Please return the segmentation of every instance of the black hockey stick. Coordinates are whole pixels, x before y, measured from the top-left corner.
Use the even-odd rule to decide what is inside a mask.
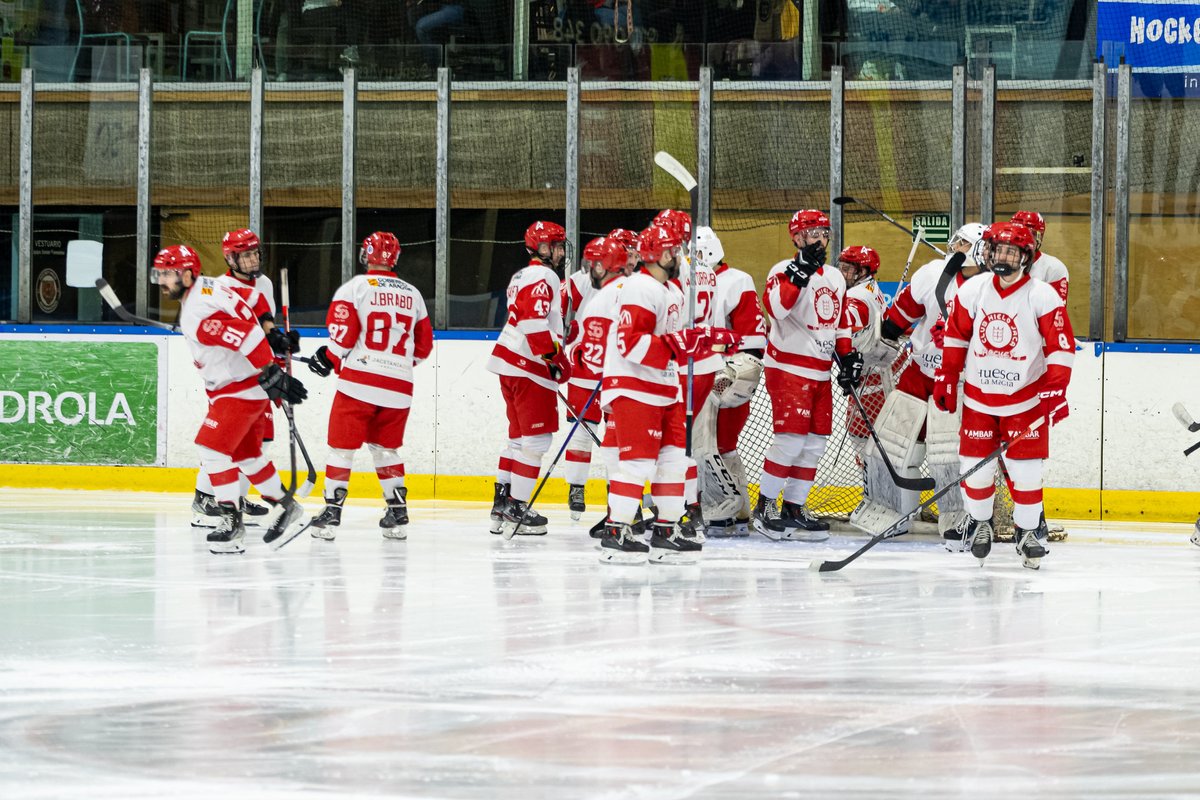
[[[292,474],[291,483],[293,497],[307,498],[315,486],[316,476],[315,468],[295,424],[291,403],[285,401],[281,403],[289,424],[289,439]],[[288,267],[283,267],[280,272],[281,282],[281,314],[285,333],[290,333],[290,298],[288,274]],[[296,490],[297,474],[296,448],[298,447],[303,457],[307,472],[305,483]],[[287,375],[292,376],[292,356],[289,348],[286,358]]]
[[[654,157],[654,163],[678,181],[689,194],[692,229],[688,252],[689,266],[695,262],[695,238],[697,225],[696,216],[699,199],[699,188],[695,177],[676,159],[665,151],[657,151]],[[694,367],[694,358],[689,354],[687,365],[687,385],[685,411],[686,417],[685,440],[685,454],[690,458],[692,454],[692,441],[694,420],[693,395]],[[689,280],[688,305],[688,328],[695,328],[696,280],[694,271]]]
[[[850,196],[840,196],[833,198],[832,202],[837,205],[858,204],[864,206],[884,219],[896,227],[904,231],[910,236],[917,235],[913,230],[904,226],[887,214],[865,202]],[[932,244],[921,236],[918,236],[918,240],[937,253],[941,256],[945,257],[946,253],[944,251]]]
[[[526,507],[531,508],[543,489],[554,468],[562,457],[577,428],[581,423],[582,418],[586,415],[588,409],[599,393],[602,383],[598,381],[596,386],[592,391],[567,435],[560,449],[549,467],[546,471]],[[503,538],[507,541],[513,538],[524,523],[524,515],[511,530],[506,526],[502,527]]]
[[[581,420],[574,413],[568,400],[560,390],[556,390],[556,394],[565,405],[568,415],[573,422],[580,422]],[[583,427],[597,447],[603,447],[601,441],[586,423],[586,420],[583,420],[584,424]],[[571,437],[567,437],[569,442]]]
[[[115,292],[104,278],[97,278],[95,283],[96,287],[102,298],[118,317],[131,324],[159,328],[169,331],[177,331],[176,326],[171,324],[152,320],[134,315],[125,309]]]
[[[1042,427],[1051,418],[1066,406],[1065,402],[1058,406],[1048,415],[1040,416],[1024,431],[1014,438],[1003,443],[985,458],[934,494],[927,500],[898,519],[887,529],[871,538],[868,542],[846,558],[834,561],[814,560],[809,565],[810,570],[820,572],[831,572],[840,570],[882,541],[903,535],[902,525],[918,516],[922,511],[930,507],[950,491],[959,487],[961,483],[987,464],[1002,456],[1011,446],[1027,438]]]
[[[937,486],[934,479],[927,477],[911,478],[900,475],[894,467],[882,444],[861,400],[857,388],[851,387],[849,393],[858,409],[864,424],[868,430],[875,444],[881,458],[895,485],[902,489],[921,492],[933,489]]]

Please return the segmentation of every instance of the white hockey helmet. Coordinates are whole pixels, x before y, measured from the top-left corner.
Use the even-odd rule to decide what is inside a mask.
[[[724,252],[722,244],[712,228],[705,226],[701,226],[696,229],[695,235],[696,243],[696,256],[699,263],[714,269],[724,258]]]
[[[971,245],[967,255],[967,262],[973,264],[982,264],[982,239],[986,226],[977,222],[963,224],[951,237],[947,248],[952,249],[960,242],[965,242]]]

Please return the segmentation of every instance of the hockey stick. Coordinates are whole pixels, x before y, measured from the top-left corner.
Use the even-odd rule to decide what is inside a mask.
[[[313,464],[296,426],[292,408],[290,403],[282,400],[281,405],[287,418],[289,426],[289,445],[292,471],[291,480],[291,492],[294,497],[307,498],[315,486],[316,472]],[[290,298],[288,274],[288,267],[282,267],[280,272],[281,284],[281,314],[285,333],[290,333]],[[307,471],[305,482],[297,489],[297,468],[296,451],[297,445],[303,457]],[[288,377],[292,376],[292,356],[289,348],[286,358],[286,366]]]
[[[918,226],[916,232],[916,237],[913,241],[904,269],[898,283],[895,295],[892,301],[894,304],[903,288],[904,283],[908,275],[917,250],[924,237],[924,226]]]
[[[572,421],[577,422],[582,421],[574,413],[569,402],[560,390],[556,390],[556,394],[566,407],[567,413]],[[600,440],[587,424],[584,424],[583,427],[597,447],[603,447]],[[567,437],[569,442],[571,437]]]
[[[1003,443],[981,461],[936,492],[928,499],[898,519],[884,531],[871,538],[868,542],[846,558],[834,561],[814,560],[809,565],[810,570],[820,572],[831,572],[840,570],[882,541],[904,535],[901,526],[915,518],[924,510],[932,506],[942,497],[952,490],[959,488],[960,484],[987,464],[999,458],[1013,445],[1031,436],[1050,419],[1066,406],[1065,402],[1056,407],[1049,415],[1040,416],[1024,431],[1014,438]]]
[[[1172,407],[1172,411],[1176,419],[1190,432],[1195,432],[1200,431],[1200,425],[1189,413],[1181,402],[1176,402]]]
[[[160,328],[172,332],[176,331],[175,325],[152,320],[134,315],[125,309],[115,292],[104,278],[97,278],[95,283],[96,287],[102,298],[118,317],[129,323],[144,326]]]
[[[865,202],[849,196],[840,196],[833,198],[832,202],[837,205],[858,204],[862,205],[877,214],[896,227],[904,231],[910,236],[914,235],[914,231],[902,225],[887,214]],[[924,239],[922,234],[917,240],[936,252],[941,256],[945,258],[946,253],[942,250]]]
[[[560,449],[549,467],[546,471],[526,507],[532,508],[555,467],[564,454],[569,443],[573,437],[575,430],[581,423],[582,418],[586,415],[588,409],[600,391],[601,382],[597,382],[596,386],[592,391],[567,435]],[[504,540],[511,540],[524,523],[524,515],[511,530],[506,525],[501,529]]]
[[[901,489],[921,492],[937,488],[934,479],[926,477],[912,478],[902,476],[896,471],[881,442],[863,404],[856,388],[851,386],[849,393],[858,409],[864,423],[872,438],[883,462],[894,484]]]
[[[654,163],[678,181],[689,194],[692,229],[688,247],[689,270],[695,259],[696,216],[699,198],[698,184],[694,176],[676,159],[665,151],[656,151],[654,158]],[[694,368],[694,358],[689,354],[687,365],[687,385],[685,411],[686,418],[685,437],[685,454],[689,459],[692,454],[692,441],[694,421],[693,394]],[[696,279],[693,269],[689,278],[688,297],[688,328],[695,328]]]

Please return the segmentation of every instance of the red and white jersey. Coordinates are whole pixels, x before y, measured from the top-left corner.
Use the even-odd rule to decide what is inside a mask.
[[[570,383],[591,391],[602,377],[609,346],[610,335],[615,328],[620,312],[621,287],[628,278],[618,277],[605,284],[590,296],[575,317],[578,333],[568,347],[568,355],[574,367]]]
[[[876,319],[881,320],[887,309],[887,303],[874,278],[847,288],[844,304],[845,308],[846,322],[852,335],[873,324]]]
[[[558,384],[551,376],[549,366],[542,356],[554,353],[556,348],[561,346],[563,338],[563,316],[560,304],[560,282],[556,274],[539,260],[533,258],[528,265],[515,273],[511,279],[506,292],[508,316],[487,364],[487,370],[496,374],[526,378],[548,389],[557,390]]]
[[[587,272],[575,272],[562,283],[561,296],[562,310],[564,323],[569,312],[573,311],[574,317],[563,346],[570,358],[582,338],[581,322],[601,290],[594,286]],[[602,358],[596,360],[594,351],[591,358],[583,359],[575,363],[583,366],[574,369],[568,383],[586,389],[589,393],[601,378]],[[603,339],[600,343],[600,352],[603,353]],[[581,350],[581,356],[586,354]]]
[[[618,322],[610,328],[604,361],[601,407],[608,407],[616,399],[626,397],[652,406],[667,406],[681,400],[678,367],[667,344],[663,340],[663,335],[680,329],[684,311],[679,307],[677,296],[645,271],[639,271],[620,281]]]
[[[217,278],[201,276],[183,298],[179,319],[179,326],[189,345],[196,367],[200,370],[209,398],[230,397],[258,400],[268,399],[266,393],[257,383],[260,370],[272,361],[273,356],[261,326],[252,309],[240,296]]]
[[[813,274],[803,291],[797,287],[784,275],[790,259],[777,263],[769,272],[763,298],[765,307],[771,322],[764,366],[817,381],[829,380],[834,352],[845,353],[852,348],[843,308],[846,290],[845,281],[840,271],[829,265],[824,265]]]
[[[920,267],[913,276],[911,283],[902,289],[888,313],[888,318],[903,330],[907,330],[911,325],[910,342],[912,359],[926,376],[932,378],[942,362],[941,342],[934,338],[934,325],[943,319],[940,306],[936,295],[937,285],[944,271],[946,260],[937,259]],[[946,286],[944,299],[948,306],[966,280],[960,270]]]
[[[689,304],[690,280],[694,274],[696,283],[695,312],[695,325],[700,326],[713,326],[712,318],[717,282],[714,271],[708,266],[696,263],[693,268],[685,272],[681,269],[680,278],[668,282],[667,286],[682,312],[679,318],[679,330],[687,327],[687,311]],[[708,351],[693,361],[693,375],[704,375],[713,374],[723,369],[724,361],[721,355]],[[680,365],[681,378],[686,380],[686,363]]]
[[[969,279],[961,286],[950,308],[943,349],[945,371],[962,373],[965,378],[964,404],[976,410],[999,416],[1018,414],[1039,405],[1037,382],[1049,369],[1070,370],[1074,356],[1074,335],[1063,301],[1052,286],[1024,275],[1010,288],[1000,289],[998,276],[985,273]]]
[[[1056,257],[1039,251],[1035,255],[1034,262],[1030,270],[1030,276],[1051,285],[1056,291],[1065,303],[1068,299],[1069,287],[1069,276],[1068,271],[1064,263]]]
[[[273,320],[276,310],[272,282],[265,274],[260,276],[251,282],[243,281],[230,271],[218,276],[216,280],[234,291],[250,306],[260,323],[267,320]]]
[[[766,350],[766,328],[759,297],[751,276],[747,272],[729,267],[724,261],[714,269],[717,285],[714,300],[712,325],[732,330],[743,338],[739,350]]]
[[[593,285],[590,274],[585,270],[577,270],[569,275],[561,284],[560,299],[561,312],[564,319],[573,314],[578,317],[583,307],[589,299],[597,293],[598,289]]]
[[[326,322],[330,337],[329,353],[339,368],[338,392],[361,401],[385,408],[410,408],[412,395],[413,366],[429,356],[433,341],[432,328],[423,297],[414,286],[387,270],[370,270],[366,274],[356,275],[338,289],[327,313]]]

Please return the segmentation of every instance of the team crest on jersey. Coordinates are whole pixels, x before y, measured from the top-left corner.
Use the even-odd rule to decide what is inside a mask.
[[[821,286],[815,290],[813,302],[818,322],[825,326],[830,326],[836,323],[837,317],[840,310],[836,291],[829,287]]]
[[[1025,356],[1015,356],[1011,353],[1019,343],[1019,335],[1017,327],[1013,319],[1006,314],[995,312],[986,315],[979,325],[978,334],[981,342],[987,351],[985,355],[992,355],[1013,360],[1025,360]]]
[[[540,282],[535,285],[532,291],[532,296],[538,298],[549,298],[552,294],[550,287],[544,282]]]
[[[201,326],[205,333],[211,336],[215,336],[221,331],[221,324],[218,320],[208,319]]]
[[[629,327],[632,323],[632,318],[630,312],[623,310],[620,312],[619,325]]]
[[[603,321],[596,319],[591,319],[586,322],[586,332],[588,337],[595,339],[604,339],[604,326]]]

